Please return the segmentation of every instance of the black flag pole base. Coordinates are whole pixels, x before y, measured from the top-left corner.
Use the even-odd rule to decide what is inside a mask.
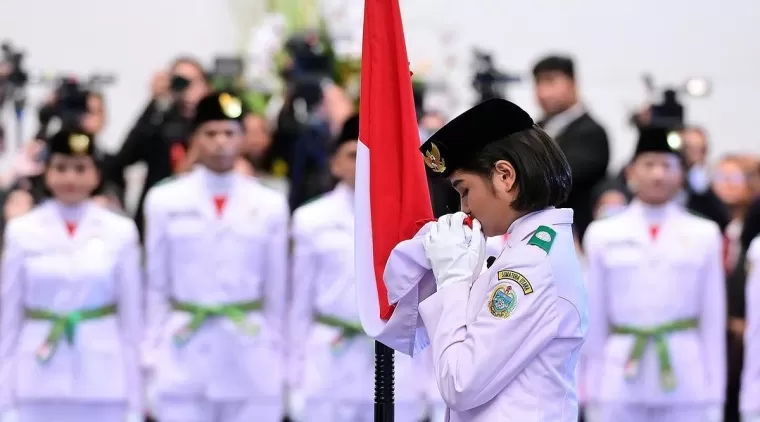
[[[374,422],[394,422],[394,350],[375,340],[375,386],[374,409]]]

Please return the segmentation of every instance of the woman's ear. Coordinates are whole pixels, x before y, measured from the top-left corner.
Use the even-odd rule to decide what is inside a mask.
[[[511,163],[505,160],[498,160],[494,165],[495,169],[494,170],[494,181],[497,185],[502,187],[505,192],[511,190],[514,185],[517,176],[514,168]]]

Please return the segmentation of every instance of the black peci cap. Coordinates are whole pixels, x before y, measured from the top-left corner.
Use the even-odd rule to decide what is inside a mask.
[[[242,122],[242,118],[244,114],[244,105],[242,99],[236,95],[229,92],[215,92],[206,96],[200,100],[196,107],[195,114],[192,124],[192,130],[194,130],[204,123],[211,121],[217,121],[232,120]]]
[[[91,135],[79,132],[73,132],[66,130],[61,130],[52,136],[47,143],[49,157],[53,154],[61,154],[69,156],[90,156],[95,157],[97,153],[94,140]]]
[[[432,135],[420,148],[427,166],[434,172],[446,178],[473,157],[482,149],[490,143],[503,139],[515,133],[529,129],[534,126],[534,121],[524,110],[512,102],[501,99],[490,99],[471,108],[455,118]]]
[[[681,136],[677,131],[663,128],[652,127],[650,128],[644,128],[640,130],[639,138],[634,155],[634,158],[643,153],[650,152],[669,153],[676,154],[680,156],[683,143]]]

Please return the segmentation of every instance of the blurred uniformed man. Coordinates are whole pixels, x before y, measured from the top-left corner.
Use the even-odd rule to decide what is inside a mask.
[[[61,131],[48,140],[44,174],[45,186],[51,196],[30,212],[12,219],[6,228],[0,276],[0,421],[5,422],[77,422],[86,420],[107,422],[142,421],[143,387],[139,358],[140,342],[142,336],[142,284],[137,230],[132,220],[118,215],[94,203],[91,198],[102,181],[93,138],[87,134]]]
[[[586,418],[591,422],[719,422],[722,418],[726,378],[725,356],[726,298],[721,248],[723,243],[719,228],[714,222],[691,214],[676,199],[683,182],[684,173],[679,134],[663,129],[642,129],[633,161],[627,170],[629,182],[634,186],[635,198],[626,210],[606,219],[592,223],[583,242],[588,263],[589,333],[584,349],[585,381],[589,411]]]
[[[760,237],[756,237],[751,243],[747,255],[746,265],[748,274],[746,288],[746,322],[744,364],[741,382],[740,407],[743,422],[760,422]]]
[[[572,235],[573,210],[553,208],[567,199],[571,181],[569,165],[557,144],[519,107],[505,100],[489,100],[474,107],[445,125],[421,147],[427,166],[449,180],[460,195],[462,212],[441,217],[424,236],[424,251],[431,264],[438,291],[419,304],[419,312],[431,341],[434,371],[451,422],[575,422],[578,417],[575,370],[586,329],[585,291]],[[508,233],[506,244],[487,270],[481,273],[486,256],[485,236],[500,236]],[[466,213],[473,218],[470,229]]]
[[[340,181],[334,190],[296,210],[293,219],[292,303],[291,307],[290,330],[292,359],[289,365],[291,387],[296,395],[301,395],[305,404],[300,420],[319,422],[372,422],[374,418],[373,388],[374,372],[374,341],[363,333],[356,308],[354,262],[354,222],[353,203],[357,141],[359,134],[358,116],[354,115],[347,120],[334,143],[330,166],[331,173]],[[422,414],[425,380],[410,356],[396,352],[395,409],[395,420],[401,422],[418,422]]]
[[[160,422],[278,422],[282,416],[284,381],[283,353],[284,345],[289,210],[284,197],[233,169],[244,136],[241,118],[243,112],[241,99],[223,91],[203,98],[197,106],[191,141],[197,149],[197,163],[191,171],[152,189],[146,200],[146,239],[149,330],[146,347],[146,362],[153,372],[155,411]]]

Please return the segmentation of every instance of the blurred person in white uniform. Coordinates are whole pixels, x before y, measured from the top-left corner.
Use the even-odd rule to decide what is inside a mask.
[[[204,97],[198,104],[192,126],[191,142],[197,151],[197,162],[192,170],[153,187],[146,197],[146,233],[148,333],[145,345],[145,363],[152,375],[151,397],[155,414],[161,422],[280,422],[284,408],[284,360],[289,209],[285,197],[234,169],[244,139],[242,99],[228,92],[215,92]]]
[[[726,379],[725,355],[726,291],[722,260],[722,238],[719,227],[713,222],[690,213],[677,199],[684,182],[684,168],[680,135],[665,129],[649,128],[642,130],[633,160],[627,169],[627,179],[636,197],[624,212],[591,224],[584,240],[584,249],[588,260],[589,332],[583,352],[585,386],[587,398],[587,421],[592,422],[717,422],[722,421]]]
[[[142,275],[137,231],[133,222],[94,203],[91,198],[102,182],[94,140],[89,134],[61,131],[48,140],[43,176],[46,189],[52,196],[28,213],[11,219],[6,229],[0,276],[2,287],[0,294],[0,422],[77,422],[85,420],[108,422],[137,422],[142,420],[144,390],[139,361],[139,350],[142,333]]]

